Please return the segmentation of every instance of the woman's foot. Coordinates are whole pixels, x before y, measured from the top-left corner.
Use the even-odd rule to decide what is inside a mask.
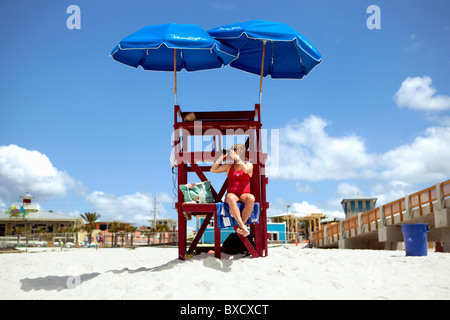
[[[236,231],[238,231],[236,232],[244,237],[246,237],[250,234],[248,230],[245,228],[242,230],[239,226]]]

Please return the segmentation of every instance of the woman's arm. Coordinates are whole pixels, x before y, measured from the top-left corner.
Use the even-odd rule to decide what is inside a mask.
[[[218,173],[227,172],[229,165],[225,164],[222,164],[222,162],[224,158],[226,155],[221,155],[215,162],[211,168],[210,171],[214,173]]]
[[[252,177],[253,171],[253,165],[250,163],[244,163],[242,160],[237,162],[240,166],[243,169],[244,173],[248,174],[251,178]]]

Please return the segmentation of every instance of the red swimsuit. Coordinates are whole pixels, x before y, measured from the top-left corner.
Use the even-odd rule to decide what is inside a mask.
[[[234,164],[233,164],[230,169],[228,173],[228,185],[227,192],[236,194],[239,198],[242,194],[246,193],[250,193],[250,186],[249,184],[251,177],[242,170],[235,170],[234,168]]]

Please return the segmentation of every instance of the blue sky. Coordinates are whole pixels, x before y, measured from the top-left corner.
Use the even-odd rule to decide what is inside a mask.
[[[285,80],[263,79],[262,126],[270,132],[279,132],[279,170],[269,176],[268,197],[270,204],[269,215],[284,212],[288,203],[292,210],[300,213],[319,212],[342,217],[341,199],[356,194],[379,197],[378,204],[386,203],[450,178],[450,21],[450,4],[447,0],[391,1],[322,0],[307,3],[303,1],[244,1],[104,1],[17,0],[0,2],[0,29],[3,45],[0,54],[0,209],[6,208],[28,190],[44,209],[71,215],[96,211],[105,219],[119,219],[144,224],[153,214],[153,197],[158,199],[158,217],[174,218],[171,168],[169,160],[173,119],[173,73],[137,70],[113,61],[108,54],[122,38],[145,26],[172,22],[197,24],[207,30],[221,25],[257,19],[284,22],[304,35],[322,53],[323,61],[304,80]],[[183,110],[251,110],[258,99],[259,77],[228,67],[217,70],[178,74],[178,101]],[[70,15],[65,12],[71,4],[81,8],[81,29],[68,30],[66,22]],[[370,15],[365,10],[373,4],[380,8],[381,29],[367,29],[366,22]]]

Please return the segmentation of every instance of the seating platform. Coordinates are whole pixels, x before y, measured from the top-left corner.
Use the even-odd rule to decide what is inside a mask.
[[[199,242],[212,218],[214,219],[214,247],[215,257],[221,258],[221,245],[220,230],[218,222],[217,208],[215,203],[207,204],[199,204],[186,203],[182,204],[177,204],[177,210],[183,212],[184,218],[185,220],[188,213],[192,216],[204,215],[205,219],[202,224],[190,246],[186,253],[185,249],[187,243],[186,238],[186,228],[179,229],[179,237],[182,241],[179,240],[179,259],[184,260],[186,255],[192,254],[195,250]],[[239,235],[240,238],[243,242],[247,249],[253,257],[259,257],[261,256],[256,249],[247,238]],[[232,227],[236,230],[236,226]]]

